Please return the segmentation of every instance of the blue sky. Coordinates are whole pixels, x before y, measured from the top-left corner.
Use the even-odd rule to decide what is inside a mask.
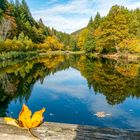
[[[70,33],[75,31],[87,25],[88,22],[90,17],[92,16],[94,17],[98,10],[102,16],[105,16],[108,12],[111,7],[112,6],[116,4],[125,6],[129,8],[130,9],[134,9],[140,7],[140,0],[26,0],[31,10],[31,12],[33,16],[36,20],[39,20],[39,18],[42,18],[45,24],[45,25],[50,26],[62,31]]]

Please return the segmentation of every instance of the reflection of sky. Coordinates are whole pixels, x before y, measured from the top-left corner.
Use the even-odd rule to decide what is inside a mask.
[[[50,121],[62,122],[67,123],[73,123],[91,125],[105,126],[112,127],[133,128],[140,129],[140,105],[139,100],[130,98],[126,99],[126,101],[122,104],[114,106],[109,105],[107,102],[105,97],[101,94],[99,94],[95,95],[93,90],[89,90],[87,83],[87,81],[81,76],[80,72],[72,68],[69,69],[69,70],[58,72],[55,74],[45,78],[43,84],[40,83],[40,81],[37,81],[33,89],[32,94],[27,104],[32,110],[33,111],[40,109],[45,106],[47,110],[45,114],[45,120]],[[16,117],[21,107],[20,102],[15,102],[17,103],[12,102],[9,107],[10,112],[14,112],[12,115]],[[98,118],[94,115],[96,112],[100,112],[103,111],[107,113],[112,115],[104,118]]]

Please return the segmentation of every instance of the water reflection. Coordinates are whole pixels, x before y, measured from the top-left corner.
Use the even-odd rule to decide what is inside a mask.
[[[140,85],[139,87],[140,81],[140,72],[139,68],[140,64],[134,63],[127,63],[126,65],[126,62],[118,62],[110,60],[96,60],[90,61],[92,60],[85,58],[87,57],[83,57],[80,62],[79,60],[76,65],[78,66],[78,68],[83,76],[87,79],[89,87],[94,89],[95,93],[100,93],[104,94],[109,104],[113,105],[121,103],[128,97],[140,97]]]
[[[24,62],[9,62],[5,64],[4,63],[0,64],[0,116],[4,116],[9,115],[16,118],[23,103],[26,103],[33,111],[38,110],[43,107],[47,107],[47,111],[45,115],[45,120],[50,121],[81,124],[91,125],[106,126],[126,128],[131,128],[140,129],[140,124],[137,123],[140,122],[140,110],[139,112],[140,105],[139,101],[140,93],[139,94],[140,74],[139,63],[118,62],[112,60],[102,59],[95,59],[84,56],[69,55],[67,56],[64,55],[58,56],[57,55]],[[103,118],[97,117],[98,112],[103,112],[106,114],[110,114]]]

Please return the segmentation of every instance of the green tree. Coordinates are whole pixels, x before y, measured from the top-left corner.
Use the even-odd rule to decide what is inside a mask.
[[[85,40],[84,46],[84,50],[87,52],[89,52],[93,53],[96,49],[96,45],[95,40],[93,36],[93,33],[91,32],[89,32]]]
[[[91,17],[87,26],[89,28],[93,28],[93,18]]]
[[[6,0],[0,0],[0,9],[1,9],[5,12],[8,7],[8,1]]]
[[[93,29],[96,30],[99,26],[101,22],[102,19],[99,12],[98,11],[94,19],[93,24]]]
[[[20,41],[24,41],[25,37],[24,33],[22,32],[21,32],[18,37],[19,42]]]

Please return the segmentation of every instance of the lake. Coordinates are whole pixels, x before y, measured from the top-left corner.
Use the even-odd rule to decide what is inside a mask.
[[[119,128],[140,130],[140,63],[136,62],[118,61],[103,59],[99,59],[91,58],[87,56],[75,55],[56,55],[27,61],[14,61],[0,62],[0,117],[10,116],[11,117],[17,118],[22,106],[24,103],[34,112],[44,107],[46,108],[46,112],[44,114],[44,121],[55,122],[97,126],[104,127],[110,127]]]

